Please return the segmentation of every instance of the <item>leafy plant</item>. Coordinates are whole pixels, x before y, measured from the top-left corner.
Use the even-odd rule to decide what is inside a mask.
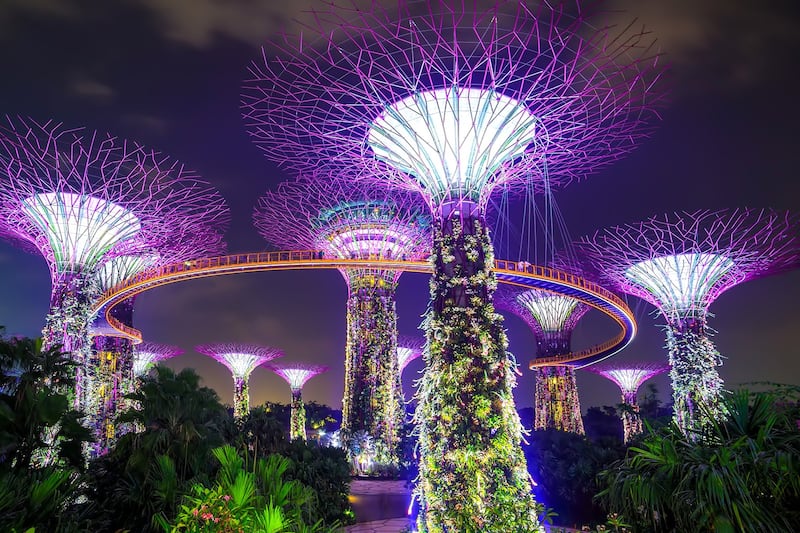
[[[711,419],[701,434],[685,435],[675,424],[643,440],[641,446],[631,448],[627,457],[612,466],[601,475],[606,486],[598,497],[613,511],[635,519],[639,525],[649,531],[686,531],[713,530],[717,532],[752,531],[792,531],[800,529],[800,433],[788,410],[780,408],[781,401],[772,393],[753,393],[744,390],[724,395],[719,405],[724,413],[720,419]]]

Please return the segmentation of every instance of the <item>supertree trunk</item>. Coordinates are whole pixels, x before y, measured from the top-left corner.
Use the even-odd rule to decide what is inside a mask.
[[[124,398],[125,394],[133,392],[135,384],[133,374],[133,348],[131,340],[126,338],[105,336],[98,336],[94,338],[90,368],[95,377],[92,383],[92,390],[87,393],[92,400],[92,411],[88,415],[96,440],[93,446],[93,455],[103,455],[114,445],[117,437],[127,432],[129,428],[118,426],[116,422],[117,414],[131,406],[129,401]],[[112,308],[112,315],[126,325],[132,326],[133,304],[135,299],[131,298]]]
[[[481,218],[449,216],[435,230],[432,260],[434,269],[431,285],[432,307],[426,319],[428,346],[425,372],[418,391],[419,405],[415,417],[420,433],[420,481],[418,485],[421,507],[418,524],[421,531],[435,532],[454,531],[538,531],[538,524],[529,476],[520,444],[521,428],[512,393],[515,384],[514,365],[506,351],[507,341],[500,315],[495,312],[491,297],[497,281],[491,271],[493,252],[489,233]]]
[[[623,433],[624,443],[628,443],[634,436],[643,432],[643,425],[639,411],[639,404],[638,406],[636,391],[625,391],[622,395],[622,402],[627,408],[622,412]]]
[[[535,403],[535,416],[534,429],[538,430],[552,428],[581,435],[585,434],[580,408],[580,403],[574,369],[568,366],[549,366],[536,368]]]
[[[356,454],[354,436],[359,433],[364,433],[370,437],[375,455],[369,459],[374,467],[394,469],[398,466],[397,446],[399,441],[399,432],[402,427],[402,407],[398,395],[399,368],[396,357],[397,344],[396,311],[393,287],[352,287],[347,304],[347,341],[345,358],[345,384],[342,429],[345,447],[353,460]]]
[[[233,401],[234,413],[234,417],[237,421],[242,419],[249,414],[250,408],[249,387],[247,378],[239,377],[234,377],[234,397]]]
[[[298,439],[306,440],[306,414],[300,390],[293,390],[292,393],[291,403],[290,428],[290,440]]]
[[[72,394],[74,409],[87,413],[92,410],[89,392],[92,388],[93,374],[90,367],[91,351],[91,342],[89,334],[89,328],[92,318],[92,305],[99,293],[97,285],[86,275],[75,273],[59,275],[53,282],[50,307],[42,333],[45,349],[61,345],[61,350],[76,362],[75,388]]]
[[[722,357],[708,336],[705,317],[700,316],[672,321],[667,327],[667,349],[669,354],[670,376],[672,383],[674,407],[674,419],[678,426],[689,436],[698,436],[710,418],[714,418],[720,413],[718,405],[723,383],[716,368],[721,362]]]

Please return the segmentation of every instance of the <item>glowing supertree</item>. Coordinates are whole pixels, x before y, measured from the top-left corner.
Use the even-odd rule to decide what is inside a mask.
[[[162,361],[184,353],[184,350],[176,346],[147,342],[142,342],[134,347],[133,354],[134,354],[132,368],[134,378],[138,378],[147,373],[152,366]]]
[[[645,129],[653,83],[660,72],[643,34],[610,35],[610,30],[594,30],[583,16],[571,17],[564,6],[544,2],[533,12],[525,3],[500,0],[488,9],[459,3],[401,1],[391,14],[377,2],[365,7],[360,1],[315,11],[312,25],[304,27],[301,35],[276,44],[283,52],[279,58],[264,57],[250,67],[251,78],[244,82],[243,115],[251,133],[267,157],[289,166],[367,167],[364,178],[418,192],[425,198],[436,218],[433,251],[432,306],[426,321],[428,344],[425,373],[420,385],[417,417],[420,434],[420,530],[453,530],[530,531],[538,527],[525,460],[520,447],[520,426],[512,396],[513,362],[506,356],[503,326],[490,301],[496,282],[491,270],[493,250],[485,222],[485,205],[492,191],[499,185],[562,184],[584,175],[630,150]]]
[[[306,441],[306,414],[302,399],[302,388],[308,380],[315,376],[328,370],[327,366],[298,363],[287,363],[285,364],[273,364],[266,366],[271,370],[284,379],[289,385],[291,389],[290,439],[293,440],[299,438]]]
[[[91,416],[98,411],[90,357],[89,329],[92,305],[99,291],[97,273],[104,260],[115,255],[135,241],[145,251],[170,249],[178,239],[227,221],[228,211],[220,195],[179,163],[136,143],[81,129],[68,129],[58,123],[8,118],[5,125],[0,127],[0,234],[42,254],[48,262],[52,282],[51,305],[43,333],[46,346],[61,345],[78,363],[74,405]]]
[[[573,298],[540,290],[518,288],[510,286],[504,286],[495,293],[495,305],[499,308],[513,313],[523,319],[533,331],[537,345],[537,357],[550,357],[570,353],[572,332],[579,321],[590,308]],[[574,369],[572,365],[532,366],[536,373],[535,390],[535,410],[534,429],[555,428],[561,430],[580,434],[584,433],[580,404]]]
[[[721,356],[710,339],[707,325],[708,307],[721,293],[742,282],[800,266],[800,220],[797,214],[771,210],[727,209],[715,211],[682,212],[649,218],[643,222],[610,228],[581,239],[576,245],[587,269],[595,269],[598,277],[612,284],[619,290],[642,298],[657,307],[665,319],[674,404],[674,417],[679,426],[689,433],[700,431],[707,417],[715,415],[722,382],[716,367],[721,361]]]
[[[623,363],[594,365],[585,367],[583,369],[602,376],[614,382],[622,391],[622,403],[626,406],[621,415],[623,426],[623,435],[625,443],[629,442],[632,437],[642,432],[643,428],[642,422],[639,412],[639,406],[637,400],[637,393],[641,384],[653,377],[669,370],[670,366],[665,364],[640,362],[641,363]]]
[[[402,193],[387,194],[383,189],[361,183],[351,184],[341,174],[342,182],[318,176],[281,184],[276,192],[269,192],[261,199],[254,215],[256,227],[268,242],[285,249],[315,249],[330,257],[367,260],[420,259],[427,257],[430,249],[430,223],[423,204],[413,202],[410,195]],[[348,285],[347,316],[347,335],[345,351],[345,377],[342,422],[343,442],[349,453],[358,445],[351,436],[364,433],[370,437],[375,455],[369,462],[375,466],[397,465],[396,446],[404,415],[396,354],[397,338],[395,292],[401,271],[376,268],[366,264],[340,270]]]
[[[248,414],[250,409],[249,390],[248,384],[250,375],[255,368],[269,361],[282,356],[283,352],[276,348],[250,344],[228,343],[211,344],[199,345],[195,347],[196,351],[214,358],[229,369],[233,375],[234,387],[234,396],[233,403],[235,419],[240,420]]]
[[[422,356],[424,351],[425,343],[424,339],[415,337],[405,336],[399,336],[397,344],[397,355],[399,371],[401,375],[405,368],[414,360]]]

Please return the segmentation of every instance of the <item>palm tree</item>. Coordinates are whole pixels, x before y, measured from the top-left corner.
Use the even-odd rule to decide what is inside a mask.
[[[702,434],[687,437],[674,425],[644,439],[640,447],[632,447],[627,458],[611,466],[602,476],[607,486],[599,496],[613,511],[640,522],[648,531],[667,531],[764,532],[800,530],[800,432],[790,410],[782,408],[782,400],[772,393],[754,393],[742,390],[728,394],[722,399],[723,416],[711,422]]]

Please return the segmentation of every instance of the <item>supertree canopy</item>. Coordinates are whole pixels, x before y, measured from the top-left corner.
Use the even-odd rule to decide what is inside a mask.
[[[641,419],[639,415],[639,407],[637,399],[637,393],[641,384],[653,377],[669,370],[669,366],[665,364],[641,362],[639,363],[629,363],[603,364],[588,366],[583,369],[602,376],[614,382],[621,389],[622,397],[622,403],[627,407],[622,413],[624,443],[629,442],[632,437],[642,432],[643,428]]]
[[[327,366],[298,363],[286,363],[284,364],[274,364],[268,365],[268,368],[284,379],[290,385],[291,391],[290,440],[299,439],[306,440],[306,418],[305,409],[302,400],[302,389],[306,382],[313,377],[328,370]]]
[[[643,222],[610,228],[581,239],[576,246],[587,268],[595,268],[597,276],[624,292],[640,297],[657,307],[665,319],[674,404],[674,417],[680,427],[689,432],[699,431],[707,418],[715,416],[722,381],[716,368],[722,358],[710,339],[707,324],[708,307],[724,291],[742,282],[800,266],[800,216],[784,211],[749,209],[726,209],[716,211],[682,212],[649,218]]]
[[[255,368],[269,361],[282,356],[283,352],[276,348],[250,344],[228,343],[198,345],[194,348],[197,352],[210,356],[228,368],[232,373],[234,384],[234,397],[233,401],[234,413],[234,418],[240,420],[248,414],[250,409],[248,384],[250,375]]]
[[[570,353],[572,333],[579,320],[588,312],[589,307],[574,298],[541,290],[504,286],[495,293],[495,305],[499,308],[513,313],[524,320],[532,330],[537,341],[537,357],[551,357]],[[580,403],[574,369],[573,365],[548,365],[532,367],[536,375],[534,404],[535,410],[534,429],[554,428],[564,431],[584,434]]]
[[[592,28],[583,14],[571,17],[565,4],[543,3],[533,11],[524,3],[500,0],[487,8],[455,2],[398,2],[398,11],[389,12],[377,2],[319,10],[300,36],[285,39],[278,58],[264,56],[250,67],[251,77],[243,83],[243,115],[251,133],[268,158],[294,166],[336,165],[374,169],[360,174],[367,179],[420,192],[436,216],[433,251],[432,308],[426,320],[428,343],[425,374],[419,387],[420,469],[420,529],[434,531],[472,529],[526,531],[538,528],[525,460],[520,447],[520,425],[513,401],[513,362],[506,356],[503,326],[490,301],[496,282],[491,270],[493,250],[485,222],[484,206],[497,185],[564,184],[628,152],[647,129],[651,105],[660,96],[653,84],[661,73],[645,35]]]
[[[48,262],[52,280],[51,306],[43,333],[46,346],[61,345],[78,363],[75,405],[85,411],[94,412],[89,392],[93,390],[88,338],[92,304],[99,291],[96,275],[104,260],[134,241],[149,250],[168,248],[182,237],[224,225],[228,218],[228,210],[219,194],[180,163],[136,143],[94,132],[67,128],[58,123],[8,118],[0,130],[0,234],[29,249],[37,250]]]
[[[397,355],[399,371],[401,375],[405,368],[414,360],[422,356],[425,345],[424,339],[416,337],[406,336],[398,336],[397,351]]]
[[[182,349],[176,346],[147,342],[142,342],[134,347],[133,351],[134,355],[132,368],[134,376],[138,378],[148,372],[151,367],[161,361],[174,357],[183,353]]]
[[[269,192],[261,199],[254,215],[255,224],[264,238],[272,244],[285,249],[315,249],[330,257],[365,260],[420,259],[426,257],[430,249],[430,223],[423,205],[401,191],[389,194],[383,189],[359,182],[353,183],[340,174],[341,181],[317,175],[294,182],[282,183],[275,192]],[[367,263],[340,270],[349,288],[347,304],[347,335],[345,351],[345,376],[342,423],[343,443],[354,465],[356,442],[352,435],[363,433],[370,437],[375,455],[367,461],[376,468],[397,467],[396,449],[404,415],[396,354],[397,336],[395,292],[401,271],[376,268]]]

